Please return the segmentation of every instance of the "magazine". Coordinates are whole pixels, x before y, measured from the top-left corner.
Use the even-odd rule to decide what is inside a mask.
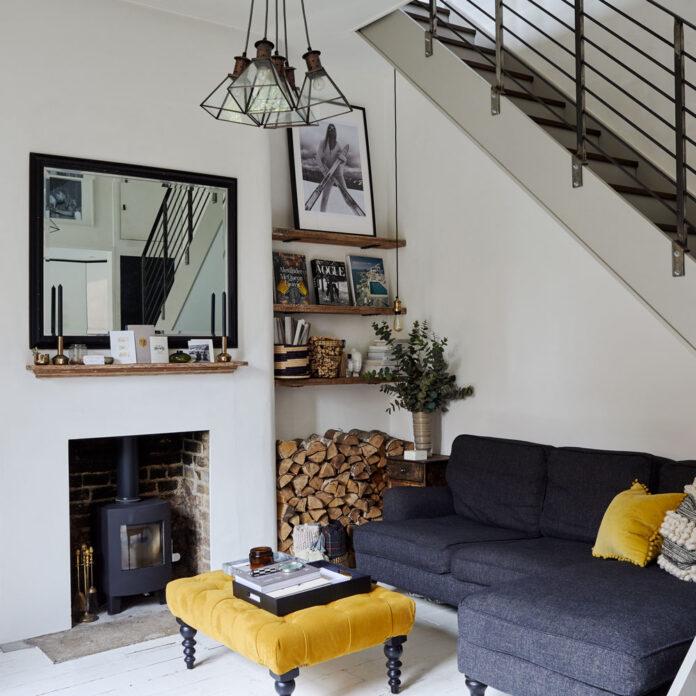
[[[256,571],[251,571],[248,561],[244,560],[236,561],[226,564],[225,572],[232,575],[237,582],[257,591],[264,592],[274,591],[300,583],[319,578],[322,574],[318,568],[308,565],[298,559],[291,557],[287,560],[281,560],[267,566],[260,568]],[[284,572],[278,567],[288,563],[301,563],[302,567],[291,572]]]
[[[317,302],[321,305],[351,305],[345,262],[315,259],[311,263],[312,273]]]
[[[350,284],[355,306],[387,307],[391,306],[383,258],[348,255],[347,260]]]
[[[309,297],[306,262],[304,255],[278,252],[273,252],[274,284],[275,304],[304,305],[309,304]]]

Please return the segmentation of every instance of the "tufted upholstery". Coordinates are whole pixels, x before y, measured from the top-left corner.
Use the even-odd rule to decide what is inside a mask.
[[[280,618],[233,596],[232,579],[220,570],[192,577],[173,581],[166,586],[167,601],[171,612],[187,624],[254,662],[267,667],[276,674],[283,674],[295,668],[315,664],[380,644],[392,637],[409,634],[415,618],[415,604],[412,599],[377,586],[370,593],[351,596],[326,605],[311,607]]]

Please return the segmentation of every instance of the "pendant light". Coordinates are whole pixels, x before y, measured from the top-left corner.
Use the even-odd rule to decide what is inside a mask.
[[[307,73],[298,100],[297,111],[307,124],[315,124],[323,120],[341,115],[352,111],[352,108],[341,91],[322,66],[320,58],[321,52],[317,50],[312,49],[309,34],[304,0],[301,0],[301,5],[308,50],[303,56],[307,66]]]
[[[398,196],[398,130],[397,107],[397,76],[396,69],[394,69],[394,157],[395,203],[395,253],[396,275],[396,295],[393,308],[394,312],[393,328],[394,332],[401,332],[403,328],[402,312],[403,308],[402,302],[399,297],[399,219]]]
[[[218,120],[258,127],[262,125],[259,120],[245,113],[243,105],[248,99],[244,94],[241,105],[229,89],[235,82],[240,86],[246,83],[246,78],[241,78],[251,62],[247,56],[248,45],[254,9],[254,0],[252,0],[251,5],[245,47],[241,56],[235,56],[235,70],[226,76],[202,102],[201,107]]]
[[[319,121],[353,111],[345,97],[323,67],[320,60],[320,52],[311,48],[304,0],[300,1],[308,48],[303,57],[307,65],[307,72],[301,91],[296,87],[293,67],[278,50],[280,35],[279,0],[275,0],[275,19],[276,39],[275,44],[268,39],[269,17],[269,0],[265,0],[265,13],[263,38],[255,43],[256,57],[250,60],[247,55],[253,21],[255,0],[251,1],[245,48],[241,56],[237,56],[234,71],[226,76],[200,105],[216,119],[273,129],[311,125],[316,125]],[[283,24],[286,56],[288,54],[286,0],[283,0]]]
[[[254,44],[258,54],[250,62],[239,77],[228,85],[228,92],[241,107],[243,112],[252,118],[261,122],[271,114],[294,111],[295,106],[294,99],[284,77],[285,58],[277,53],[272,55],[274,44],[267,38],[268,28],[269,0],[266,0],[266,8],[263,38]],[[278,42],[278,0],[275,0],[276,16],[276,46]]]

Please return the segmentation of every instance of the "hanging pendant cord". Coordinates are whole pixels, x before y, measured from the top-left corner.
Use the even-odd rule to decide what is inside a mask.
[[[254,4],[255,0],[251,0],[250,12],[249,17],[248,27],[246,36],[245,49],[244,47],[243,57],[246,57],[248,49],[254,11]]]
[[[278,0],[275,0],[275,16],[276,38],[276,43],[275,41],[276,46],[275,55],[279,55],[279,24],[278,20],[279,18],[278,9],[279,11],[278,4]]]
[[[396,245],[395,252],[396,274],[396,297],[399,298],[399,261],[398,257],[399,253],[399,215],[398,192],[398,133],[397,104],[397,74],[394,68],[394,156],[395,166],[394,170],[395,184],[395,239]]]
[[[283,13],[284,35],[284,47],[286,59],[286,65],[289,65],[289,59],[290,53],[288,43],[287,23],[286,6],[286,0],[283,0]]]
[[[301,5],[304,23],[305,31],[306,36],[307,40],[308,51],[311,51],[311,44],[309,36],[308,26],[304,0],[301,0]]]
[[[268,28],[269,8],[269,0],[266,0],[265,16],[264,33],[264,39],[268,40],[267,39]]]

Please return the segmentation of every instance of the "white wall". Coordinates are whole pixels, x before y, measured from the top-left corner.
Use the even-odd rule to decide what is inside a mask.
[[[641,450],[678,458],[696,458],[696,438],[691,418],[696,402],[696,355],[578,242],[497,164],[405,80],[401,79],[399,121],[405,174],[400,196],[407,252],[403,254],[404,297],[411,315],[430,319],[437,332],[450,338],[452,364],[462,383],[472,383],[477,391],[473,399],[455,403],[442,422],[444,452],[458,433],[466,432],[532,440],[551,444]],[[405,437],[411,431],[407,414],[395,416],[390,430]],[[422,137],[422,124],[428,123],[428,138]]]
[[[0,208],[3,212],[3,251],[0,255],[0,342],[4,350],[0,368],[0,428],[4,446],[0,466],[3,499],[0,508],[0,643],[70,627],[70,622],[68,514],[68,438],[210,429],[212,566],[245,553],[251,545],[274,542],[275,532],[271,335],[270,200],[260,181],[267,179],[270,163],[266,134],[214,121],[197,106],[230,67],[239,36],[227,29],[110,0],[6,0],[1,8],[0,51],[7,103],[0,115],[3,136],[0,178]],[[239,273],[240,349],[234,353],[251,364],[232,375],[49,380],[36,380],[25,368],[30,356],[28,349],[28,164],[30,151],[126,162],[239,177]]]

